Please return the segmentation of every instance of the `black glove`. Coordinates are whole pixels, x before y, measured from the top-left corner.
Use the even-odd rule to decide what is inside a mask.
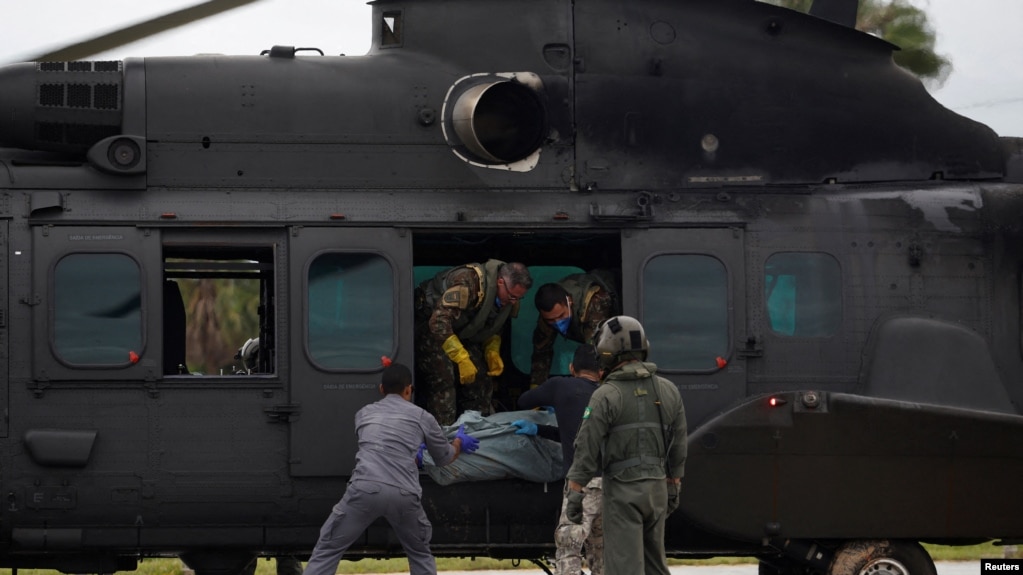
[[[667,492],[668,496],[666,510],[666,516],[669,515],[678,508],[680,501],[679,497],[680,489],[680,484],[669,481],[667,484]]]
[[[569,489],[567,495],[566,515],[569,521],[575,524],[581,524],[583,516],[583,505],[584,493]]]

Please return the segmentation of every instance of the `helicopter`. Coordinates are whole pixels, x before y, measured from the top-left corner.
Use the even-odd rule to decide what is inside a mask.
[[[0,511],[0,566],[100,572],[135,569],[140,558],[178,556],[199,575],[237,574],[257,556],[308,555],[355,462],[354,412],[376,399],[382,356],[413,365],[413,289],[440,268],[493,258],[525,263],[538,284],[592,268],[616,270],[623,313],[640,319],[651,343],[650,359],[682,392],[689,426],[689,454],[679,510],[667,522],[666,547],[670,557],[756,557],[763,575],[935,575],[934,563],[920,544],[1018,543],[1023,537],[1023,500],[1015,481],[1023,472],[1023,283],[1023,143],[943,107],[891,59],[894,45],[855,30],[856,1],[817,0],[809,15],[750,0],[377,0],[372,3],[372,47],[364,56],[325,56],[314,50],[279,45],[251,56],[208,55],[117,60],[46,59],[0,67],[0,327],[0,466],[6,503]],[[423,476],[423,503],[432,522],[434,554],[528,559],[544,567],[561,504],[560,484],[509,479],[441,485]],[[189,359],[188,336],[202,320],[181,292],[203,281],[244,283],[253,333],[237,342],[242,368],[200,369]],[[534,311],[524,304],[503,337],[502,411],[528,386]],[[387,557],[402,553],[392,531],[380,522],[345,557]]]

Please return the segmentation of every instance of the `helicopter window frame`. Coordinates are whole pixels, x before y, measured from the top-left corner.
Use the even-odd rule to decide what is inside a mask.
[[[164,242],[162,264],[164,286],[164,377],[192,376],[232,378],[238,376],[278,377],[280,370],[277,361],[276,295],[278,291],[276,269],[278,258],[275,243],[249,244],[186,242],[178,241]],[[168,353],[185,357],[185,366],[175,370]],[[203,333],[199,325],[216,324],[217,328],[212,334]],[[215,357],[222,358],[211,369],[210,362]],[[170,289],[169,282],[177,283],[177,289]],[[182,322],[182,326],[174,327],[175,322]],[[179,312],[184,318],[174,319]],[[184,309],[174,310],[179,305]]]
[[[381,48],[397,48],[403,46],[403,10],[390,10],[385,11],[381,14],[380,27],[381,34],[380,41]]]
[[[323,372],[356,372],[375,371],[379,369],[382,356],[394,357],[398,342],[395,327],[398,321],[397,304],[396,268],[393,261],[383,253],[365,250],[324,250],[310,258],[303,275],[303,347],[309,362]],[[337,279],[333,284],[318,285],[320,276],[312,281],[318,262],[337,265],[331,276]],[[361,329],[352,330],[345,323],[360,323]],[[332,313],[323,313],[330,303],[335,304]],[[348,305],[347,298],[354,300],[355,305]],[[354,288],[350,280],[355,279]]]
[[[144,312],[143,290],[144,282],[143,266],[132,254],[124,251],[75,251],[62,256],[53,264],[52,279],[52,291],[53,295],[50,332],[50,340],[54,357],[63,365],[76,369],[121,369],[133,366],[144,352],[146,345],[146,318]],[[113,270],[98,260],[115,257],[131,265],[131,270],[118,276],[119,280],[110,275]],[[85,352],[71,353],[68,344],[90,342],[80,348]],[[134,328],[114,329],[117,323],[134,322]],[[85,258],[91,260],[69,270],[68,265]],[[88,334],[86,338],[72,336],[73,331]],[[91,300],[94,305],[89,309],[83,308],[83,303]],[[137,333],[137,339],[131,341],[130,331]],[[121,359],[114,358],[114,348]],[[102,309],[96,306],[101,303],[107,304]]]
[[[786,338],[825,338],[835,335],[841,327],[844,314],[842,272],[840,261],[831,254],[826,252],[807,252],[785,251],[773,253],[764,260],[763,291],[765,317],[770,334]],[[800,293],[809,295],[801,298]]]
[[[731,311],[729,298],[731,285],[729,269],[725,261],[712,254],[689,252],[665,252],[650,257],[642,267],[642,281],[641,316],[647,339],[651,342],[649,356],[661,371],[698,374],[719,371],[718,358],[727,357],[731,347]]]

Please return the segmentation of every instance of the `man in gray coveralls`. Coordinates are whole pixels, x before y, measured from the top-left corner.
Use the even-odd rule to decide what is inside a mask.
[[[391,526],[408,557],[411,575],[436,574],[436,564],[429,547],[433,529],[421,505],[421,487],[419,483],[416,456],[422,442],[438,466],[450,464],[463,452],[472,453],[478,448],[478,440],[468,435],[460,428],[454,440],[449,444],[440,426],[434,417],[411,402],[413,388],[411,371],[403,365],[393,364],[384,369],[380,389],[383,399],[363,407],[354,415],[359,448],[356,457],[356,465],[344,495],[322,527],[319,537],[303,575],[334,575],[340,560],[345,552],[374,520],[383,516]]]

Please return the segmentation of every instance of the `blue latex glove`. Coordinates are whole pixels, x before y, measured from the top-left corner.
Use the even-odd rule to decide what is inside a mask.
[[[424,442],[419,447],[415,458],[417,467],[421,470],[423,467],[423,455],[426,447]]]
[[[512,425],[519,429],[517,429],[514,434],[534,436],[537,434],[537,426],[535,423],[525,420],[517,420],[512,422]]]
[[[551,415],[555,415],[555,408],[552,406],[544,406],[540,409],[543,409],[547,413]]]
[[[473,453],[479,448],[479,440],[465,433],[464,428],[464,424],[461,424],[455,436],[457,438],[461,439],[461,451],[467,453]]]

